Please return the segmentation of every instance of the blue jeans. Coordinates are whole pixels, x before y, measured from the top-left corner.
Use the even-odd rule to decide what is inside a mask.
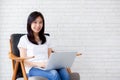
[[[31,68],[28,75],[29,77],[34,76],[41,76],[47,78],[49,80],[70,80],[70,77],[68,71],[64,68],[59,69],[55,70],[43,70],[36,68]]]

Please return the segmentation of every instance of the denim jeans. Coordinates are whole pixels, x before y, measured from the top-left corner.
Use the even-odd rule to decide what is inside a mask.
[[[68,71],[64,68],[59,69],[55,70],[43,70],[36,68],[32,67],[34,68],[31,68],[28,75],[29,77],[34,76],[41,76],[47,78],[49,80],[70,80],[70,77]]]

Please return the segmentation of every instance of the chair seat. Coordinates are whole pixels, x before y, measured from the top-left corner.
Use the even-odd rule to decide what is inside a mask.
[[[70,74],[70,80],[80,80],[80,77],[79,73],[75,72],[71,73]]]
[[[33,77],[29,77],[28,80],[49,80],[47,78],[35,76]],[[16,80],[24,80],[24,78],[19,78]]]

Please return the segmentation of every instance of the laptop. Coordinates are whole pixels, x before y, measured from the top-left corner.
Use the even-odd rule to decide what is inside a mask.
[[[71,67],[74,61],[76,56],[76,52],[54,52],[56,53],[51,53],[50,57],[49,58],[48,63],[45,68],[41,68],[39,69],[47,70],[58,69],[62,68]]]

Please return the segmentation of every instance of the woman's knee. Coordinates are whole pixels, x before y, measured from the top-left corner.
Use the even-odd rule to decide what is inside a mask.
[[[61,80],[59,74],[56,70],[52,70],[50,71],[51,75],[50,73],[50,79],[53,80]]]
[[[60,76],[62,80],[70,80],[70,76],[68,72],[65,68],[60,69],[58,71]]]
[[[31,68],[28,75],[30,76],[28,77],[33,76],[41,76],[43,72],[43,71],[37,68]]]

